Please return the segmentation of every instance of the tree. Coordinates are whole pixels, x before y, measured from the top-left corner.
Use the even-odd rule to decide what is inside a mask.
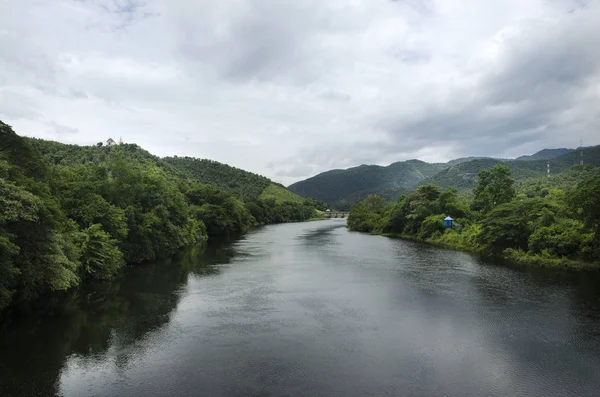
[[[593,232],[594,236],[590,249],[592,252],[592,257],[600,258],[600,173],[586,179],[578,184],[572,193],[570,198],[570,202],[572,206],[579,210],[579,215]]]
[[[471,208],[484,214],[489,213],[492,209],[501,204],[510,202],[515,196],[514,181],[511,177],[509,168],[505,165],[498,164],[489,170],[481,171],[478,175],[478,182],[474,190],[474,199]]]
[[[539,198],[530,199],[518,200],[502,204],[498,206],[488,213],[482,221],[483,229],[479,236],[478,242],[490,253],[495,254],[501,254],[506,248],[515,248],[527,251],[530,237],[535,230],[549,211],[555,214],[558,209],[551,203]]]
[[[83,232],[83,240],[81,243],[81,257],[80,259],[85,276],[97,279],[111,279],[116,275],[124,261],[123,255],[116,245],[116,240],[112,239],[102,228],[101,224],[93,224]]]
[[[373,195],[366,198],[354,206],[351,210],[347,220],[348,227],[353,231],[372,232],[380,228],[380,221],[386,206],[385,200],[378,196]]]

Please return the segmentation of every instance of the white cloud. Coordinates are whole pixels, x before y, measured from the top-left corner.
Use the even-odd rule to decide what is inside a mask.
[[[0,6],[0,118],[22,134],[73,143],[92,144],[111,136],[134,142],[159,155],[185,155],[215,159],[289,183],[321,171],[367,163],[383,164],[410,158],[438,161],[465,155],[514,156],[548,147],[576,146],[580,137],[588,144],[600,144],[600,52],[600,1],[540,0],[481,1],[473,0],[413,0],[385,1],[349,0],[284,2],[273,0],[188,1],[180,0],[74,0],[34,1],[2,0]]]

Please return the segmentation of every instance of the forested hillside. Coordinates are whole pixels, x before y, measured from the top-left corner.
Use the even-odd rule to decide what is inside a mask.
[[[469,189],[475,187],[477,174],[481,171],[489,169],[498,164],[505,164],[509,168],[514,179],[518,181],[530,178],[538,177],[547,175],[547,168],[548,160],[507,160],[503,161],[495,159],[478,159],[458,164],[448,168],[422,182],[424,184],[432,184],[443,187],[455,187],[459,189]],[[551,174],[554,175],[563,172],[571,167],[580,163],[580,151],[567,151],[566,153],[558,156],[550,160]],[[585,164],[600,166],[600,146],[583,148],[584,160]],[[547,151],[541,151],[542,154]]]
[[[351,230],[393,235],[435,243],[449,247],[504,257],[520,263],[541,266],[554,266],[574,268],[600,268],[600,168],[592,166],[575,166],[561,174],[547,178],[527,179],[516,185],[507,166],[500,164],[478,174],[472,201],[459,196],[455,188],[444,189],[431,184],[419,186],[415,192],[403,196],[395,203],[389,203],[377,196],[370,196],[353,207],[348,218],[348,225]],[[444,220],[448,216],[453,218],[452,227],[447,227]]]
[[[297,199],[293,202],[260,196],[271,184],[268,179],[256,176],[248,182],[242,178],[238,192],[250,192],[256,180],[265,181],[262,191],[235,196],[234,189],[227,191],[213,184],[202,183],[171,164],[132,144],[108,146],[98,145],[83,147],[20,137],[7,125],[0,121],[0,310],[15,302],[27,300],[48,292],[70,289],[89,279],[109,279],[115,276],[122,265],[169,257],[181,249],[216,236],[225,236],[240,233],[257,224],[305,220],[319,214],[314,205],[325,206],[313,200]],[[221,185],[234,186],[239,173],[221,173],[215,180],[222,177]],[[272,193],[282,195],[280,190]]]
[[[547,163],[550,158],[551,171],[553,175],[564,171],[580,162],[580,151],[569,149],[546,149],[529,156],[522,156],[516,160],[481,157],[471,157],[452,160],[447,163],[438,163],[430,164],[416,160],[394,163],[387,167],[364,165],[344,170],[329,171],[291,185],[289,189],[305,197],[313,197],[327,202],[337,208],[346,209],[370,194],[376,194],[388,200],[395,201],[400,195],[414,190],[419,185],[432,184],[446,188],[454,187],[461,191],[471,189],[475,186],[478,173],[500,164],[507,165],[513,177],[518,181],[547,175]],[[583,149],[585,164],[600,166],[600,145]]]
[[[289,186],[290,190],[304,197],[310,197],[324,201],[339,209],[349,208],[351,204],[370,194],[377,193],[387,190],[391,191],[395,189],[413,186],[443,169],[446,165],[440,164],[431,164],[417,160],[394,163],[386,167],[374,165],[363,165],[345,170],[335,170],[326,172]]]
[[[221,163],[215,161],[185,157],[168,157],[163,160],[190,178],[201,183],[215,185],[232,194],[243,201],[259,224],[266,224],[307,220],[318,216],[319,212],[327,209],[326,203],[310,198],[303,198],[265,177]]]
[[[525,160],[529,161],[534,160],[547,160],[555,158],[559,156],[573,151],[573,149],[561,148],[557,149],[544,149],[532,155],[524,155],[516,158],[516,160]]]
[[[272,183],[268,178],[214,161],[205,159],[199,159],[187,157],[176,157],[164,157],[165,161],[201,183],[210,184],[214,185],[231,192],[239,198],[245,201],[249,201],[256,200],[268,186]]]

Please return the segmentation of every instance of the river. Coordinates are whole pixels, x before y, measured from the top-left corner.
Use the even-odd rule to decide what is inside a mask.
[[[405,241],[349,232],[341,220],[327,221],[269,226],[257,229],[234,242],[192,251],[170,261],[128,268],[115,283],[88,286],[84,289],[48,299],[34,309],[13,319],[0,333],[0,396],[14,396],[461,396],[600,396],[600,283],[594,275],[516,269],[482,261],[474,256]]]

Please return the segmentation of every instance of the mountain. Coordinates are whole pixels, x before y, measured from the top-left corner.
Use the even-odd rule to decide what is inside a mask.
[[[215,185],[222,189],[231,193],[241,200],[247,203],[267,200],[271,199],[280,204],[285,203],[291,203],[302,204],[306,202],[307,198],[297,195],[280,184],[273,182],[269,178],[215,161],[211,160],[176,156],[174,157],[167,157],[162,160],[182,172],[187,176],[205,184]],[[326,203],[318,203],[314,201],[310,203],[321,210],[327,209]]]
[[[268,178],[215,161],[204,159],[199,159],[188,157],[175,157],[164,158],[165,161],[183,172],[187,175],[196,179],[202,183],[215,185],[223,189],[231,192],[244,201],[249,201],[256,200],[260,195],[272,182]]]
[[[397,162],[388,166],[364,165],[343,170],[334,170],[325,172],[303,181],[290,185],[288,189],[304,197],[310,197],[324,201],[338,208],[346,207],[350,204],[359,200],[367,195],[384,191],[410,187],[415,185],[445,168],[446,164],[430,164],[416,159],[402,162]]]
[[[557,149],[544,149],[532,155],[524,155],[517,158],[515,160],[523,160],[527,161],[538,160],[549,160],[573,151],[573,149],[561,148]]]
[[[7,123],[0,122],[0,322],[5,308],[44,295],[73,288],[89,280],[109,280],[117,275],[122,266],[171,257],[183,249],[215,237],[238,235],[254,225],[307,220],[320,215],[317,209],[326,210],[326,204],[301,197],[264,177],[216,162],[193,159],[162,159],[133,144],[78,146],[18,136]]]
[[[580,162],[580,151],[569,149],[545,149],[530,156],[522,156],[517,159],[501,159],[485,157],[468,157],[455,159],[445,163],[435,163],[431,164],[416,160],[395,163],[386,167],[371,165],[364,165],[344,170],[336,170],[328,171],[290,186],[289,189],[305,197],[313,197],[327,202],[336,207],[345,208],[370,194],[377,194],[388,200],[395,201],[399,195],[409,192],[418,185],[431,183],[445,188],[455,187],[462,191],[475,187],[478,173],[499,164],[506,164],[511,171],[512,177],[518,181],[547,175],[547,164],[550,159],[551,174],[563,172]],[[600,146],[583,148],[584,163],[599,167],[600,163]]]
[[[458,164],[448,168],[433,176],[423,181],[423,184],[429,183],[444,187],[455,187],[459,189],[468,189],[474,187],[477,181],[477,174],[483,170],[489,169],[495,165],[502,163],[508,166],[514,179],[518,181],[547,175],[547,170],[548,160],[539,159],[535,160],[530,159],[524,160],[515,159],[515,160],[502,161],[494,159],[479,159]],[[551,175],[560,173],[580,163],[580,151],[567,150],[569,151],[550,160]],[[598,167],[600,167],[600,146],[583,148],[584,159],[584,163]],[[544,150],[537,153],[552,153],[552,150]]]

